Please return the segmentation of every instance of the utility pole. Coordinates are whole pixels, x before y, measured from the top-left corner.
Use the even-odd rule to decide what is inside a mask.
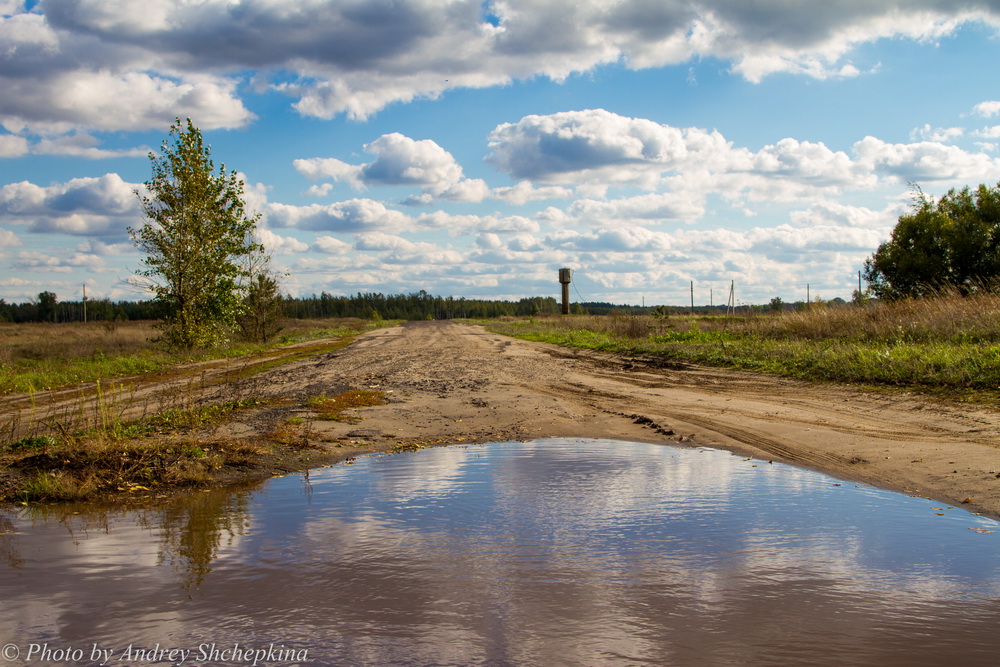
[[[84,282],[82,286],[83,288],[83,322],[86,323],[87,321],[87,302],[86,289],[86,285]]]

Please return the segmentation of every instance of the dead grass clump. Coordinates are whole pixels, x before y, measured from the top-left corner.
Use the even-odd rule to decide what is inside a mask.
[[[260,443],[238,439],[216,442],[213,446],[225,459],[225,465],[237,467],[251,467],[256,464],[264,457],[271,453],[270,447]]]
[[[310,438],[312,427],[311,421],[298,416],[292,416],[274,426],[265,433],[265,437],[272,442],[294,449],[319,448]]]
[[[607,330],[613,335],[619,337],[635,339],[643,339],[648,337],[654,330],[658,328],[658,322],[649,316],[636,316],[613,313],[608,318],[608,323]]]

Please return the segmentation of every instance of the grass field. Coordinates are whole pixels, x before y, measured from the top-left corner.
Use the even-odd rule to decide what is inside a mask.
[[[148,492],[168,486],[212,483],[216,471],[228,467],[260,467],[275,457],[300,457],[303,438],[278,435],[257,441],[235,439],[207,440],[185,434],[192,429],[226,420],[233,411],[257,405],[255,396],[236,396],[222,404],[204,405],[178,397],[178,408],[154,410],[133,421],[121,418],[113,406],[128,402],[115,396],[146,380],[113,380],[155,371],[148,381],[155,383],[182,362],[242,356],[251,371],[269,367],[266,348],[324,338],[341,338],[345,344],[353,334],[394,323],[353,320],[289,321],[280,339],[270,346],[240,345],[182,355],[168,354],[150,340],[157,333],[149,323],[0,325],[0,395],[27,394],[33,399],[36,392],[90,382],[92,388],[80,391],[79,411],[91,415],[88,428],[29,431],[18,428],[20,414],[0,415],[0,498],[24,502],[89,498]],[[857,307],[814,307],[809,310],[737,316],[573,316],[485,321],[492,331],[527,339],[574,347],[786,375],[792,377],[934,392],[960,399],[994,403],[1000,396],[1000,296],[981,294],[968,297],[946,296]],[[307,407],[324,416],[367,396],[316,397]],[[284,363],[314,352],[309,345],[275,355],[273,363]]]
[[[950,295],[864,306],[828,307],[817,305],[807,310],[739,316],[673,316],[659,319],[648,316],[575,316],[493,322],[488,325],[493,331],[526,339],[573,347],[661,357],[678,361],[766,372],[806,379],[893,386],[948,393],[968,399],[995,399],[1000,393],[1000,295],[981,294],[965,297]]]
[[[240,409],[260,407],[262,401],[242,379],[251,374],[346,344],[354,334],[394,323],[350,319],[288,321],[280,339],[269,345],[243,345],[172,355],[153,342],[157,330],[148,322],[106,324],[0,324],[0,394],[10,395],[11,407],[0,416],[0,500],[33,501],[71,500],[150,493],[165,487],[209,484],[217,480],[221,470],[264,468],[281,459],[286,466],[299,466],[311,456],[308,443],[279,439],[208,438],[190,435],[206,425],[222,423]],[[193,387],[205,381],[194,377],[173,385],[173,394],[161,396],[131,416],[140,389],[160,386],[165,380],[186,378],[183,362],[221,359],[239,357],[237,364],[212,381],[228,383],[232,388],[227,399],[206,403],[194,397]],[[43,390],[71,387],[76,397],[63,412],[48,414],[35,400]],[[325,398],[315,409],[330,416],[363,400],[351,394]],[[315,341],[284,350],[285,344]]]
[[[287,320],[280,335],[269,345],[235,343],[224,348],[178,353],[170,353],[152,341],[159,334],[152,322],[96,323],[41,323],[19,324],[0,323],[0,395],[43,391],[89,382],[157,371],[188,361],[200,361],[242,356],[282,344],[327,337],[336,337],[353,334],[392,323],[352,319],[318,319],[314,320]]]

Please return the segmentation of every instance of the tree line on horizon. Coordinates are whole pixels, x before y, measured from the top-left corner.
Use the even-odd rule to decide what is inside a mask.
[[[423,291],[409,294],[358,293],[349,297],[323,293],[306,297],[281,296],[281,311],[284,317],[296,319],[342,318],[409,320],[444,319],[488,319],[506,316],[531,316],[545,314],[558,314],[562,309],[554,297],[526,297],[516,301],[434,296]],[[0,322],[81,322],[85,319],[83,301],[59,301],[53,292],[42,292],[38,299],[20,303],[7,303],[0,298]],[[159,320],[162,316],[162,305],[154,300],[130,301],[112,301],[108,299],[88,299],[86,303],[86,317],[88,321]],[[602,302],[572,304],[578,313],[601,314],[614,310],[631,312],[634,307]],[[648,313],[652,308],[635,308]]]
[[[559,303],[552,297],[528,297],[513,301],[433,296],[424,291],[415,293],[390,295],[379,293],[359,293],[349,296],[332,295],[325,292],[307,297],[280,296],[280,309],[282,316],[295,319],[343,318],[410,320],[471,318],[486,319],[507,316],[529,316],[562,312]],[[0,299],[0,322],[81,322],[85,319],[83,301],[58,301],[55,294],[43,291],[37,300],[14,304]],[[161,320],[164,306],[155,300],[119,301],[88,299],[86,303],[86,317],[88,321]],[[629,307],[595,302],[591,304],[575,304],[580,312],[600,312]]]
[[[358,293],[350,296],[334,295],[325,292],[307,297],[280,297],[282,317],[297,319],[346,318],[403,320],[484,319],[561,314],[561,306],[554,297],[525,297],[514,301],[431,295],[424,291],[406,294]],[[84,322],[84,304],[81,300],[59,301],[53,292],[42,292],[37,299],[20,303],[7,303],[0,298],[0,322],[19,323],[46,322]],[[160,320],[162,307],[156,300],[113,301],[106,299],[87,299],[86,306],[86,320],[94,322]],[[689,306],[641,306],[603,302],[574,302],[571,306],[574,315],[673,315],[690,314]],[[807,306],[804,302],[784,302],[778,297],[769,304],[748,306],[745,310],[752,312],[801,309]],[[695,314],[725,314],[727,305],[701,305],[695,307]],[[824,303],[833,306],[847,305],[839,298]]]

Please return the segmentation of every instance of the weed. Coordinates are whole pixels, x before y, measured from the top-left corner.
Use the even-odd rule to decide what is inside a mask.
[[[378,405],[386,403],[386,396],[385,392],[366,390],[350,390],[330,397],[321,395],[309,398],[306,402],[306,406],[310,408],[320,419],[327,421],[342,421],[354,419],[342,414],[349,409]]]
[[[289,417],[266,433],[266,437],[271,441],[286,446],[300,449],[307,448],[318,448],[318,445],[310,440],[312,425],[311,421],[307,421],[300,417]]]
[[[86,496],[91,490],[90,485],[74,479],[59,471],[40,471],[25,484],[21,490],[19,497],[23,502],[36,501],[60,501],[75,500]]]
[[[35,450],[45,450],[56,445],[58,441],[55,437],[46,435],[47,436],[31,436],[23,438],[8,445],[8,450],[12,452]]]

